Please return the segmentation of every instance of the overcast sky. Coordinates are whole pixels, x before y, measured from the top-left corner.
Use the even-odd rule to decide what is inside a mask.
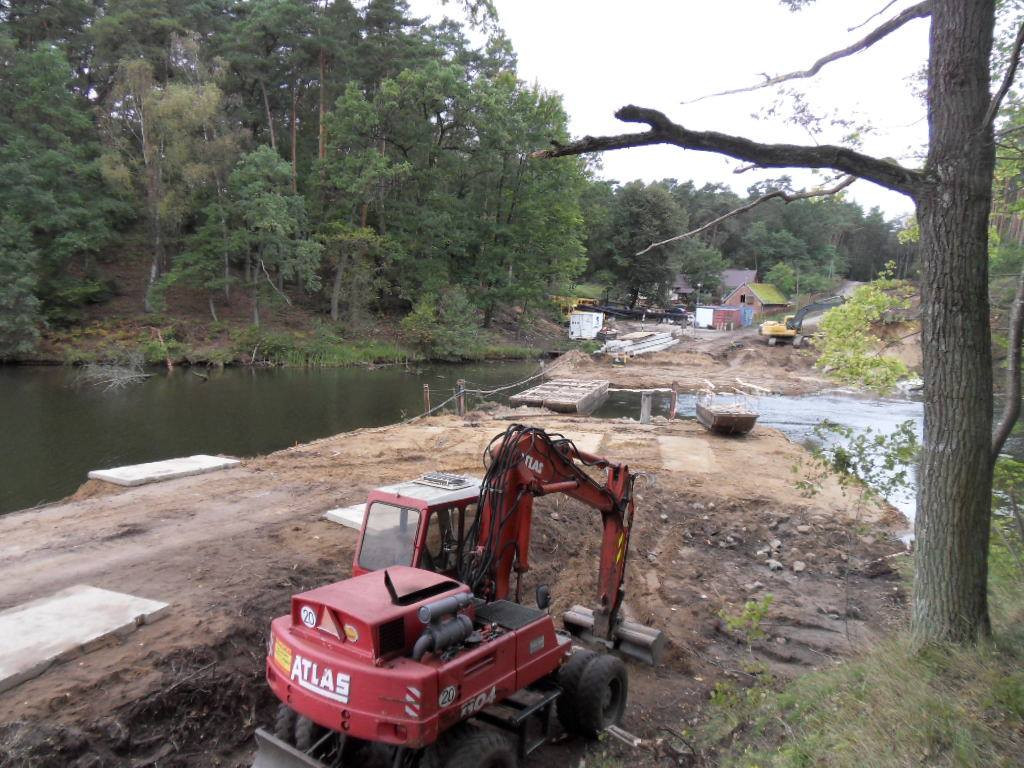
[[[816,58],[859,39],[876,24],[898,13],[914,0],[901,0],[881,17],[853,32],[846,31],[881,9],[886,0],[821,0],[794,14],[772,0],[495,0],[501,22],[518,53],[520,78],[563,94],[573,136],[618,133],[636,129],[613,119],[615,109],[629,103],[658,109],[689,128],[718,130],[764,141],[827,143],[837,141],[848,129],[832,129],[816,137],[785,121],[788,109],[774,118],[756,119],[752,115],[777,101],[777,89],[710,99],[696,104],[680,104],[688,99],[757,82],[763,73],[773,75],[809,67]],[[918,78],[927,60],[927,19],[911,22],[870,49],[826,67],[816,78],[789,84],[806,92],[808,104],[820,115],[835,113],[873,127],[863,138],[863,151],[918,166],[928,134]],[[742,193],[758,179],[779,176],[783,171],[732,173],[739,163],[710,154],[665,147],[644,147],[604,153],[602,176],[619,181],[673,179],[724,183]],[[847,193],[866,208],[879,205],[889,217],[910,213],[910,199],[860,180]],[[435,17],[458,11],[438,0],[409,0],[414,15]],[[806,172],[791,172],[798,186],[816,186],[820,178]]]

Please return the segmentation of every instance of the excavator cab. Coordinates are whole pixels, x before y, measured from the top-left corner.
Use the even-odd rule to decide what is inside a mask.
[[[410,566],[453,577],[457,574],[459,564],[467,554],[466,545],[467,536],[476,518],[480,484],[478,479],[445,473],[431,473],[413,481],[375,489],[369,496],[353,565],[353,575],[359,575],[397,565]]]

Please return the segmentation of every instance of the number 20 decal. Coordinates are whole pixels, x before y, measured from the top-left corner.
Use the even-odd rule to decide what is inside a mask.
[[[438,703],[440,707],[445,707],[454,703],[457,697],[458,691],[457,686],[452,685],[443,689],[439,697]]]
[[[460,717],[466,717],[495,702],[496,698],[496,687],[492,686],[490,690],[486,692],[482,692],[473,698],[463,703],[460,712]]]

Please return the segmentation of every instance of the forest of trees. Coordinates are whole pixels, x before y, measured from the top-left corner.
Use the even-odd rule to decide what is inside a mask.
[[[677,272],[710,286],[723,266],[752,267],[787,291],[826,290],[836,278],[869,279],[891,259],[905,276],[913,271],[913,249],[897,242],[900,224],[839,197],[764,205],[684,243],[634,255],[649,243],[703,223],[745,201],[726,187],[672,181],[618,183],[600,180],[583,157],[531,162],[529,152],[569,138],[561,97],[517,79],[513,47],[492,18],[431,24],[412,17],[404,0],[108,0],[0,1],[0,266],[0,359],[31,353],[42,330],[70,327],[88,317],[85,309],[124,289],[113,276],[124,263],[144,264],[146,280],[137,311],[176,313],[181,295],[199,296],[212,321],[231,306],[257,325],[269,303],[293,302],[349,328],[377,313],[412,317],[428,325],[465,310],[486,327],[503,306],[538,308],[579,281],[597,282],[616,300],[663,299]]]

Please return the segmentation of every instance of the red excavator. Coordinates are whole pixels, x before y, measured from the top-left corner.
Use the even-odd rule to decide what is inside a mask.
[[[437,472],[414,481],[376,489],[368,497],[351,578],[293,596],[290,614],[273,620],[267,649],[266,678],[281,704],[272,732],[257,730],[259,751],[252,768],[512,768],[549,738],[553,707],[565,731],[591,738],[620,722],[629,687],[625,665],[612,650],[656,664],[665,642],[661,632],[619,617],[630,532],[634,515],[634,475],[627,467],[581,451],[568,439],[531,426],[515,425],[493,439],[485,453],[486,472],[483,481]],[[563,618],[568,632],[557,630],[548,609],[550,598],[546,586],[536,587],[536,607],[521,604],[521,576],[528,570],[533,497],[561,492],[599,511],[603,530],[598,581],[598,605],[592,610],[575,605]],[[573,635],[604,646],[601,654],[573,644]],[[603,483],[591,476],[603,472]]]

